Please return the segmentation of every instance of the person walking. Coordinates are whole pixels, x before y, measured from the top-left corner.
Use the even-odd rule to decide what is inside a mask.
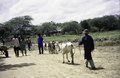
[[[0,39],[3,45],[5,45],[5,41],[2,36]]]
[[[22,51],[22,56],[26,55],[27,56],[26,43],[25,39],[23,38],[22,38],[20,43],[21,53]]]
[[[32,42],[29,36],[27,40],[28,50],[31,51]]]
[[[37,38],[38,44],[39,54],[43,54],[43,38],[40,33],[39,35],[38,33],[38,40]]]
[[[86,59],[86,67],[88,67],[88,63],[90,63],[91,69],[95,69],[95,65],[93,60],[92,57],[91,53],[94,49],[94,43],[93,39],[89,34],[88,28],[87,30],[86,28],[83,32],[84,36],[82,38],[79,42],[79,45],[82,45],[83,43],[84,47],[84,59]]]
[[[12,45],[13,43],[14,50],[16,57],[20,57],[19,56],[20,44],[18,39],[17,36],[14,36],[13,40],[12,38]]]

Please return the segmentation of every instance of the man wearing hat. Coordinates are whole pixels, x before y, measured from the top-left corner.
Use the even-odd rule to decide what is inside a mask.
[[[91,69],[95,69],[95,67],[92,57],[91,53],[94,49],[94,43],[93,39],[89,34],[88,28],[87,30],[86,28],[83,32],[84,36],[82,38],[79,42],[79,45],[82,45],[83,43],[84,47],[84,59],[86,59],[86,67],[88,67],[88,63],[90,63]]]

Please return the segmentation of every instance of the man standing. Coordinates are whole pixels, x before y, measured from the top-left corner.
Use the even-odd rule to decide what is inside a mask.
[[[79,45],[82,45],[83,43],[84,47],[84,57],[86,60],[86,67],[88,67],[88,63],[90,63],[91,67],[91,69],[95,69],[95,67],[92,57],[91,53],[94,49],[94,44],[93,39],[89,34],[89,32],[86,28],[83,32],[84,36],[83,35],[82,40],[79,41]]]
[[[0,39],[0,40],[2,43],[2,45],[5,45],[5,42],[2,36]]]
[[[26,40],[23,38],[22,38],[20,43],[21,53],[22,51],[22,56],[24,56],[24,54],[27,56],[26,44]]]
[[[17,36],[14,36],[13,40],[12,38],[12,45],[13,43],[14,50],[16,57],[20,57],[19,56],[20,44],[18,39]]]
[[[31,50],[32,42],[29,36],[27,40],[28,50],[30,51]]]
[[[41,35],[42,34],[38,34],[38,44],[39,54],[43,54],[43,39]]]

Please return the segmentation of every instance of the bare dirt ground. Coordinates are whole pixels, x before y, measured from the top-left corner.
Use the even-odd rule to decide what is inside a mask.
[[[48,51],[44,51],[46,52],[42,55],[39,55],[38,52],[38,50],[28,51],[28,56],[22,56],[20,52],[20,57],[15,57],[13,50],[14,49],[10,49],[9,52],[9,58],[4,58],[4,55],[0,55],[0,78],[120,78],[120,46],[108,46],[104,47],[98,47],[94,50],[93,54],[93,58],[96,66],[97,68],[97,70],[91,70],[85,67],[85,61],[83,57],[83,49],[81,49],[81,55],[78,49],[74,50],[76,51],[75,56],[75,64],[73,65],[69,63],[62,64],[62,55],[61,53],[57,54],[49,54]]]

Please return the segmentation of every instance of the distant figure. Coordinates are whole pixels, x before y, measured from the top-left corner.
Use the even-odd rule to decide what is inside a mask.
[[[38,44],[39,54],[43,54],[43,38],[40,33],[39,35],[38,33],[38,40],[37,38]]]
[[[55,45],[55,41],[52,41],[52,54],[55,54],[55,49],[56,49]]]
[[[8,49],[7,46],[0,42],[0,50],[3,55],[4,53],[6,57],[9,57]]]
[[[21,38],[23,38],[19,35],[18,37],[19,43],[21,42]]]
[[[83,36],[81,41],[79,41],[79,45],[82,45],[83,43],[84,47],[84,57],[86,60],[86,67],[88,67],[88,63],[90,63],[92,69],[95,69],[95,67],[92,57],[91,53],[94,49],[94,43],[93,39],[89,34],[88,36],[89,32],[86,28],[83,32],[84,36]]]
[[[16,57],[20,57],[19,56],[20,44],[18,39],[17,36],[14,36],[13,40],[12,38],[12,45],[13,43],[14,50]]]
[[[3,45],[5,45],[5,40],[1,37],[0,39]]]
[[[27,40],[28,50],[30,51],[31,50],[32,42],[29,36]]]
[[[27,56],[26,43],[25,39],[23,37],[20,42],[20,46],[22,54],[22,56],[26,55]]]

